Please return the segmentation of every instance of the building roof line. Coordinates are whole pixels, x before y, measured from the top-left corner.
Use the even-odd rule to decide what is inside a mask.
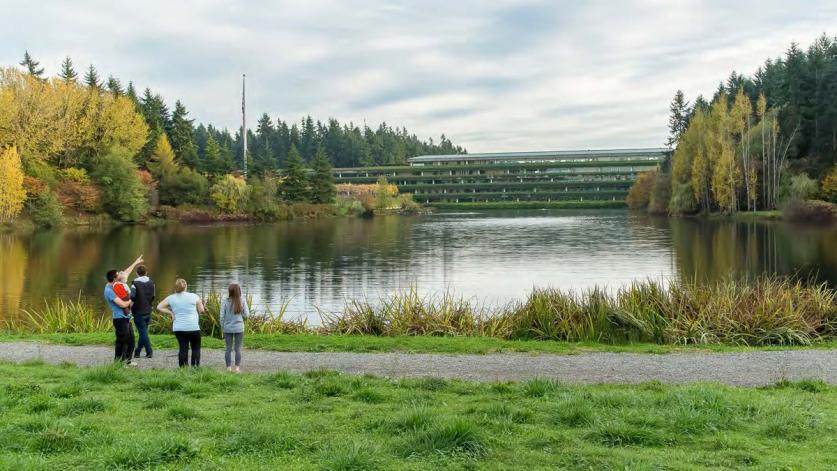
[[[582,157],[598,155],[624,155],[647,154],[664,154],[669,153],[673,150],[662,147],[660,148],[631,148],[609,149],[591,149],[548,151],[497,152],[485,153],[459,154],[424,155],[408,158],[408,162],[432,160],[467,160],[499,158],[553,157]]]

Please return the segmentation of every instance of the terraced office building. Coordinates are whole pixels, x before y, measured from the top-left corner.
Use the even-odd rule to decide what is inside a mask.
[[[435,203],[543,201],[623,200],[639,172],[655,169],[671,152],[668,148],[627,149],[490,153],[418,156],[408,159],[409,166],[335,169],[336,183],[374,183],[381,176],[385,176],[403,192],[413,193],[417,202]]]

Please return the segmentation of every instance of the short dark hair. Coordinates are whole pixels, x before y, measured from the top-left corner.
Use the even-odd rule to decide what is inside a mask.
[[[116,279],[118,272],[118,270],[114,269],[110,269],[106,274],[106,278],[108,282],[112,282]]]
[[[147,270],[146,266],[142,265],[138,265],[136,268],[136,271],[137,275],[141,276],[145,276],[147,274]]]

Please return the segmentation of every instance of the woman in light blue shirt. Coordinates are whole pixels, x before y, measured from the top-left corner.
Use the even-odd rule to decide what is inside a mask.
[[[192,353],[191,366],[198,367],[200,362],[201,336],[199,322],[199,314],[204,312],[205,308],[200,297],[187,291],[187,282],[178,278],[175,282],[175,293],[170,295],[161,301],[157,307],[158,311],[171,315],[173,319],[172,330],[177,339],[179,347],[178,362],[180,367],[186,366],[188,362],[188,351],[190,347]]]

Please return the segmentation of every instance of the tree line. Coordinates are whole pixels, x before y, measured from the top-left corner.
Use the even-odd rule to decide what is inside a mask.
[[[837,39],[822,35],[804,51],[793,42],[782,57],[767,60],[751,77],[733,71],[725,82],[721,82],[709,101],[699,95],[691,105],[679,89],[671,102],[668,145],[674,147],[672,158],[655,173],[639,177],[627,201],[630,206],[661,213],[732,212],[775,209],[785,200],[818,198],[837,200]]]
[[[25,203],[39,225],[52,225],[61,218],[62,208],[91,213],[103,210],[120,220],[137,221],[156,203],[173,206],[187,204],[200,205],[211,199],[220,210],[241,211],[243,207],[257,214],[275,213],[277,204],[298,202],[327,203],[335,199],[331,166],[388,165],[404,164],[410,155],[466,152],[443,135],[439,143],[421,140],[403,128],[397,129],[382,122],[375,130],[331,119],[324,123],[307,116],[293,125],[265,114],[259,119],[255,131],[248,129],[248,182],[241,178],[244,162],[241,130],[233,132],[206,124],[195,125],[184,104],[177,99],[172,110],[161,95],[146,87],[140,94],[132,82],[126,84],[111,75],[104,79],[93,65],[79,72],[69,57],[63,60],[56,75],[48,78],[43,67],[26,51],[19,67],[0,68],[0,151],[4,168],[14,169],[0,177],[0,183],[21,185],[26,191],[7,192],[9,203],[1,198],[2,220],[19,211],[20,194],[26,194]]]

